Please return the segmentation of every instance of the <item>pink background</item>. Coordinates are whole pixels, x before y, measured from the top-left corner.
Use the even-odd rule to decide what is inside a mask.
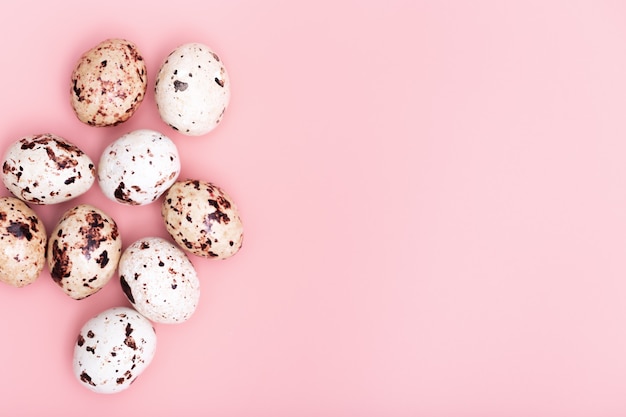
[[[106,145],[131,129],[158,129],[176,141],[183,160],[182,177],[210,180],[223,187],[237,202],[246,227],[244,247],[235,257],[222,262],[191,257],[202,279],[202,295],[196,315],[183,325],[156,325],[159,341],[155,361],[127,392],[111,396],[95,395],[78,384],[71,371],[72,348],[79,328],[90,317],[109,307],[127,304],[116,278],[98,294],[79,302],[67,298],[44,272],[37,282],[25,288],[0,287],[0,414],[23,416],[443,416],[626,416],[626,3],[615,1],[342,1],[184,1],[168,2],[112,0],[104,2],[20,2],[4,8],[1,19],[2,53],[0,111],[0,146],[34,133],[53,132],[81,146],[96,162]],[[227,65],[233,88],[231,104],[219,129],[200,139],[181,136],[159,121],[152,86],[160,63],[176,45],[196,40],[210,45]],[[101,130],[80,124],[69,106],[69,75],[80,54],[107,37],[125,37],[138,45],[148,64],[149,94],[136,115],[126,124]],[[96,184],[85,196],[57,206],[35,207],[50,231],[62,212],[80,202],[95,204],[117,220],[125,245],[147,235],[166,236],[157,205],[130,208],[105,200]]]

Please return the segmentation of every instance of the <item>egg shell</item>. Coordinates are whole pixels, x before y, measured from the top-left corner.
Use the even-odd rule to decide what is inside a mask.
[[[134,43],[124,39],[107,39],[84,53],[79,59],[72,73],[70,90],[71,104],[77,117],[81,122],[94,126],[113,126],[128,120],[137,110],[144,99],[147,86],[147,77],[146,66],[142,56]]]
[[[215,52],[210,49],[207,45],[195,42],[181,45],[172,51],[160,67],[155,84],[155,98],[159,113],[163,121],[174,129],[185,135],[194,136],[204,135],[211,131],[219,124],[230,101],[230,79],[223,63]]]
[[[56,204],[70,200],[83,194],[89,190],[95,179],[95,168],[91,158],[75,145],[61,137],[50,133],[45,133],[24,137],[10,145],[5,154],[2,166],[2,177],[4,185],[15,196],[29,203],[38,204]]]
[[[48,241],[47,254],[47,261],[51,277],[66,294],[75,300],[83,299],[97,292],[107,284],[115,272],[121,255],[122,243],[117,224],[113,219],[98,208],[85,204],[81,204],[65,212],[52,231]]]
[[[242,246],[243,238],[243,225],[237,207],[230,197],[218,186],[209,182],[197,180],[177,181],[164,195],[162,206],[162,215],[167,231],[181,248],[198,256],[219,259],[226,259],[237,253]]]
[[[136,310],[152,321],[160,323],[180,323],[188,320],[196,310],[200,296],[200,284],[194,266],[183,251],[175,245],[159,237],[148,237],[136,241],[123,252],[119,264],[119,273],[121,286],[125,294]]]
[[[21,200],[14,197],[0,197],[0,281],[15,287],[23,287],[32,283],[38,278],[45,264],[45,259],[47,236],[44,224],[33,210]]]
[[[127,389],[142,374],[152,361],[155,355],[157,343],[156,333],[152,323],[136,311],[128,307],[114,307],[104,311],[87,321],[80,329],[74,349],[73,358],[73,371],[80,384],[92,391],[104,394],[113,394]]]
[[[110,199],[126,205],[143,205],[151,203],[163,194],[177,179],[181,168],[180,160],[177,148],[173,141],[159,132],[147,129],[141,129],[133,131],[122,136],[106,147],[101,156],[98,166],[98,182],[102,192]]]

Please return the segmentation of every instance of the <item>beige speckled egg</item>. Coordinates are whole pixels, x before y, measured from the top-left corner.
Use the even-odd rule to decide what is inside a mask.
[[[200,43],[188,43],[180,46],[170,53],[159,69],[155,85],[155,98],[161,119],[174,129],[185,135],[194,136],[204,135],[214,129],[219,124],[230,101],[230,81],[224,65],[216,53],[207,46]]]
[[[65,212],[60,219],[53,230],[48,241],[47,254],[47,260],[51,277],[67,295],[74,299],[83,299],[97,292],[108,283],[115,272],[121,255],[122,242],[117,225],[113,219],[99,209],[87,204],[81,204]]]
[[[125,39],[107,39],[86,52],[79,58],[71,77],[71,103],[76,115],[81,122],[94,126],[113,126],[128,120],[139,107],[144,98],[147,85],[147,75],[145,63],[135,44]]]
[[[45,263],[45,257],[47,236],[44,225],[36,214],[26,203],[14,197],[1,197],[0,202],[0,281],[15,287],[23,287],[32,283],[39,277]]]
[[[73,372],[80,384],[91,391],[102,394],[114,394],[128,389],[135,380],[142,374],[152,361],[156,353],[157,339],[155,330],[151,322],[136,311],[128,307],[113,307],[102,312],[89,320],[81,327],[74,347],[73,360]]]
[[[121,287],[134,308],[150,320],[160,323],[180,323],[188,320],[195,311],[199,301],[200,293],[200,284],[194,267],[183,250],[174,244],[161,238],[155,237],[148,237],[139,240],[130,245],[123,253],[119,262],[119,272]]]
[[[236,206],[229,196],[220,188],[212,183],[196,180],[177,181],[165,194],[162,206],[162,214],[167,230],[174,240],[184,249],[198,256],[220,259],[226,259],[238,252],[242,245],[243,237],[243,225]]]
[[[67,201],[83,194],[89,190],[95,179],[95,168],[91,159],[79,148],[65,139],[53,134],[47,133],[24,137],[10,145],[5,154],[2,164],[2,179],[5,186],[17,197],[29,203],[38,204],[55,204]]]

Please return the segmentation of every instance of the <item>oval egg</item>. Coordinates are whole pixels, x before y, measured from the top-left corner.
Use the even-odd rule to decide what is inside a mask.
[[[15,287],[23,287],[32,283],[38,278],[45,264],[45,259],[47,235],[44,225],[35,212],[23,201],[14,197],[1,197],[0,202],[0,281]]]
[[[65,212],[52,231],[48,241],[47,254],[47,260],[51,277],[66,294],[74,299],[83,299],[98,291],[108,283],[115,272],[121,253],[122,242],[116,222],[101,210],[90,205],[81,204]]]
[[[161,118],[167,124],[184,135],[195,136],[203,135],[211,131],[219,124],[230,101],[230,81],[225,66],[216,53],[207,46],[200,43],[188,43],[180,46],[170,53],[159,69],[155,85],[155,98]]]
[[[243,225],[237,207],[230,197],[219,187],[209,182],[196,180],[177,181],[165,194],[162,206],[162,215],[167,231],[180,247],[198,256],[219,259],[226,259],[237,253],[242,246],[243,238]]]
[[[157,341],[156,333],[150,321],[133,309],[126,307],[115,307],[106,310],[87,321],[80,330],[74,347],[73,360],[73,372],[80,383],[86,388],[97,393],[110,394],[120,392],[128,388],[149,365],[153,359],[156,351]]]
[[[125,294],[136,310],[152,321],[162,323],[180,323],[189,319],[195,311],[199,301],[200,293],[200,284],[194,266],[183,251],[175,245],[161,238],[155,237],[147,237],[139,240],[130,245],[122,254],[119,264],[120,283]]]
[[[102,191],[110,199],[126,205],[143,205],[151,203],[163,194],[175,181],[180,173],[181,165],[176,145],[166,136],[156,131],[145,129],[140,129],[126,134],[111,143],[102,153],[98,167],[98,182]]]
[[[125,39],[107,39],[84,53],[79,59],[71,75],[71,104],[78,119],[82,122],[92,126],[113,126],[128,120],[136,111],[144,99],[147,86],[147,75],[145,63],[135,44]]]
[[[55,204],[67,201],[83,194],[89,190],[95,179],[95,168],[91,159],[79,148],[65,139],[53,134],[47,133],[24,137],[10,145],[5,154],[2,165],[2,180],[7,189],[17,197],[29,203],[38,204]]]

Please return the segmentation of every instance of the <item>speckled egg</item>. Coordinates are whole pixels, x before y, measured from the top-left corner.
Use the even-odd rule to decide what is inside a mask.
[[[108,283],[116,270],[121,253],[122,242],[116,222],[109,216],[99,209],[87,204],[81,204],[65,212],[52,231],[48,241],[47,254],[47,260],[51,277],[66,294],[75,300],[83,299],[97,292]]]
[[[126,390],[142,374],[152,361],[156,352],[157,340],[156,333],[150,321],[133,309],[126,307],[115,307],[104,311],[87,321],[81,328],[74,347],[73,360],[73,371],[77,379],[83,386],[96,393],[111,394]]]
[[[102,191],[110,200],[129,205],[144,205],[152,202],[162,195],[175,181],[180,173],[181,165],[177,149],[173,141],[164,135],[156,131],[145,129],[140,129],[126,134],[113,142],[102,153],[98,167],[98,182]]]
[[[161,238],[155,237],[148,237],[139,240],[130,245],[122,254],[119,264],[119,273],[121,286],[128,299],[139,312],[152,321],[162,323],[180,323],[189,319],[195,311],[199,301],[200,293],[200,286],[194,266],[183,251],[175,245]]]
[[[95,179],[95,168],[91,159],[79,148],[65,139],[54,134],[46,133],[24,137],[10,145],[5,154],[2,165],[2,176],[3,182],[7,189],[17,197],[29,203],[38,204],[54,204],[67,201],[83,194],[89,190]]]
[[[185,135],[196,136],[203,135],[214,129],[221,121],[230,99],[230,81],[223,63],[215,52],[205,45],[200,43],[189,43],[180,46],[171,52],[160,68],[157,76],[155,88],[155,98],[162,120],[174,129]]]
[[[0,202],[0,281],[15,287],[23,287],[32,283],[39,277],[45,263],[45,257],[47,237],[44,225],[35,212],[23,201],[14,197],[1,197]]]
[[[94,126],[113,126],[128,120],[139,107],[144,98],[147,86],[147,75],[145,63],[135,44],[127,40],[121,39],[107,39],[86,52],[79,59],[71,76],[71,104],[77,117],[81,122]]]
[[[211,183],[197,180],[177,181],[164,195],[164,200],[162,204],[162,215],[168,232],[182,248],[198,256],[220,259],[226,259],[238,252],[242,245],[243,239],[243,225],[236,206],[229,196],[219,187]]]

